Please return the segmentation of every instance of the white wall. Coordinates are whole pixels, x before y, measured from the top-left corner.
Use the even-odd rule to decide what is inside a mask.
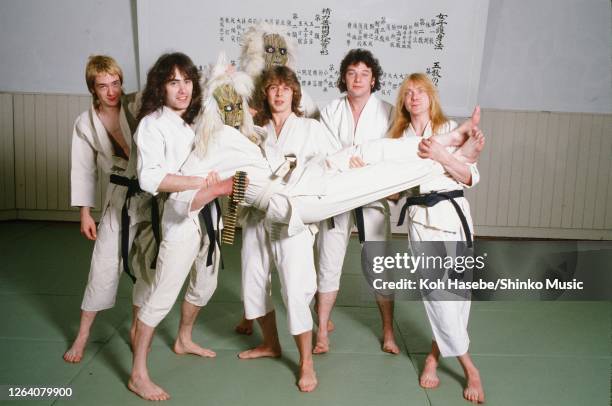
[[[131,2],[127,0],[84,1],[80,0],[1,0],[0,6],[0,90],[4,92],[26,92],[84,94],[88,93],[84,79],[84,69],[88,55],[101,53],[112,55],[119,63],[124,71],[124,82],[127,92],[137,89],[136,72],[136,62],[132,29]]]
[[[485,107],[498,109],[544,111],[604,113],[612,113],[612,13],[610,0],[490,0],[489,14],[480,85],[479,102]]]

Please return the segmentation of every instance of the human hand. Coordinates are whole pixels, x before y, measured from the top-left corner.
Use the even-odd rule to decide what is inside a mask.
[[[95,221],[90,214],[89,207],[82,207],[80,214],[80,231],[83,236],[89,240],[95,241],[97,237],[97,231]]]
[[[366,163],[358,156],[353,156],[349,158],[349,167],[352,168],[358,168],[366,166]]]

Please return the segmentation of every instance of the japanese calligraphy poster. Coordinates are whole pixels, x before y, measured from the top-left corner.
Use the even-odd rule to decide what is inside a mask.
[[[426,72],[438,86],[446,113],[456,116],[467,116],[477,100],[489,0],[466,0],[459,2],[449,0],[419,1],[414,0],[380,1],[356,0],[351,3],[335,1],[282,2],[278,1],[240,0],[213,3],[194,0],[178,0],[170,4],[163,0],[137,1],[140,82],[145,83],[147,70],[162,52],[174,50],[185,52],[200,66],[215,61],[219,51],[224,51],[239,66],[241,35],[252,25],[262,21],[282,26],[297,44],[296,72],[303,86],[320,106],[339,95],[336,85],[340,61],[351,48],[368,48],[379,59],[384,71],[379,96],[394,104],[397,89],[406,75],[413,72]]]

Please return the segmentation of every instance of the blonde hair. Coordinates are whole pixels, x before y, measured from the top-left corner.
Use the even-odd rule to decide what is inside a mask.
[[[391,138],[400,138],[406,128],[410,125],[411,121],[410,113],[406,109],[404,101],[407,93],[409,84],[421,85],[424,89],[430,100],[429,116],[432,124],[432,132],[435,133],[448,119],[443,112],[441,106],[438,93],[436,87],[426,74],[422,73],[412,73],[403,81],[397,95],[393,124],[389,132]]]
[[[106,73],[110,75],[118,75],[121,84],[123,84],[123,74],[121,69],[116,61],[112,57],[104,55],[94,55],[89,57],[86,67],[85,73],[85,77],[88,89],[93,97],[94,105],[98,106],[99,101],[95,92],[95,81],[97,74]]]

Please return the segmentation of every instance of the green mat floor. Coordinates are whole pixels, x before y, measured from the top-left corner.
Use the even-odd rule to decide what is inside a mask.
[[[386,405],[467,405],[462,398],[463,372],[455,359],[443,359],[440,369],[441,386],[434,390],[424,390],[418,386],[418,374],[430,344],[431,333],[421,302],[397,302],[395,315],[396,337],[402,351],[397,357],[380,352],[380,322],[375,303],[362,294],[358,243],[354,238],[350,244],[337,305],[332,315],[337,327],[331,338],[331,353],[314,358],[320,385],[314,393],[301,394],[295,385],[298,356],[292,338],[287,332],[284,308],[278,294],[278,280],[274,279],[277,320],[284,350],[282,359],[237,360],[236,353],[259,342],[259,332],[250,337],[236,335],[232,329],[241,316],[239,244],[224,250],[225,269],[221,273],[218,288],[210,304],[203,309],[194,332],[194,339],[218,352],[215,359],[176,355],[170,350],[180,317],[177,305],[157,330],[149,362],[152,377],[172,395],[168,405]],[[125,387],[132,362],[127,335],[131,320],[130,281],[123,277],[115,308],[100,314],[93,328],[87,352],[82,362],[75,365],[64,363],[62,355],[77,332],[80,304],[87,277],[92,244],[80,236],[78,224],[45,222],[0,222],[0,310],[0,385],[30,385],[71,387],[75,393],[71,399],[0,400],[1,404],[30,405],[147,405]],[[608,302],[473,302],[470,321],[471,353],[483,379],[488,405],[609,405],[611,398],[612,343],[611,339],[612,305]]]

